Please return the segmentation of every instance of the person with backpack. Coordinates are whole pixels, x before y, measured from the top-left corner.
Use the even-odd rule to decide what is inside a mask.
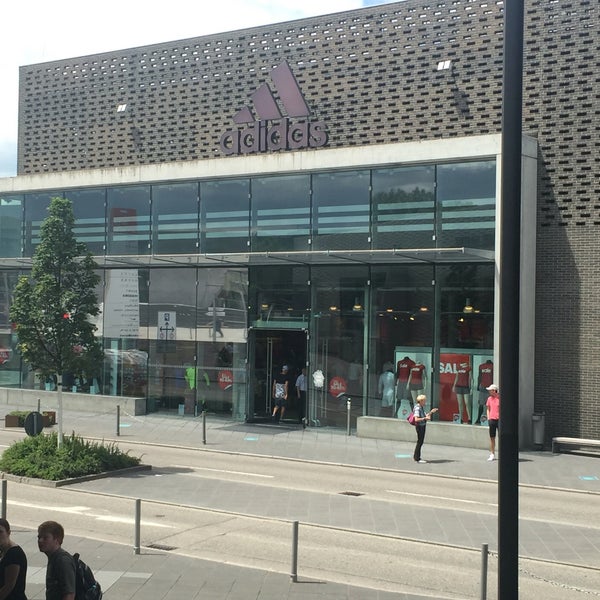
[[[25,593],[27,569],[27,558],[22,548],[12,540],[10,536],[11,530],[8,521],[4,518],[0,518],[0,550],[1,554],[0,563],[0,600],[27,600]]]
[[[55,521],[46,521],[38,526],[38,547],[41,552],[47,555],[48,559],[46,574],[46,600],[76,600],[76,566],[73,556],[62,548],[64,537],[64,527]]]

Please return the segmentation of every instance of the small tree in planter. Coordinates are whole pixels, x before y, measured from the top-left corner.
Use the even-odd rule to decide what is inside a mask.
[[[97,266],[85,245],[77,241],[73,232],[74,220],[72,205],[69,200],[56,197],[51,200],[48,216],[41,225],[40,243],[33,256],[31,275],[20,277],[14,292],[14,298],[10,311],[10,318],[14,324],[18,340],[18,348],[24,361],[44,378],[56,377],[58,400],[58,446],[62,444],[62,374],[66,372],[94,376],[103,359],[101,344],[94,334],[96,327],[89,319],[99,314],[99,304],[94,290],[100,279],[95,270]]]

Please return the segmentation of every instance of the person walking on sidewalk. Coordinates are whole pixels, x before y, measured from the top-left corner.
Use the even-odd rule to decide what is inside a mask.
[[[416,426],[415,426],[417,437],[417,442],[415,448],[413,457],[415,462],[423,464],[427,462],[427,461],[421,459],[421,451],[425,437],[427,421],[431,421],[431,415],[438,411],[435,409],[431,409],[427,414],[425,411],[424,406],[426,399],[426,395],[422,394],[417,396],[413,411],[415,418]]]
[[[498,386],[496,384],[492,384],[486,388],[489,393],[489,396],[486,403],[487,411],[487,418],[489,427],[490,445],[490,453],[487,461],[495,461],[495,446],[496,436],[498,428],[500,415],[500,398]]]
[[[47,555],[48,559],[46,574],[46,600],[75,600],[76,584],[76,573],[75,562],[72,556],[61,547],[64,537],[64,528],[59,523],[52,521],[44,521],[38,528],[38,549]]]
[[[27,567],[27,559],[23,549],[10,538],[10,525],[6,519],[0,517],[0,550],[1,554],[0,565],[0,600],[28,600],[25,594]]]

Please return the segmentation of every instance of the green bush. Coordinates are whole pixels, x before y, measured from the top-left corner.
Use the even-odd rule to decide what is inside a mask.
[[[40,434],[15,443],[3,452],[0,462],[0,470],[15,475],[50,480],[54,481],[112,471],[128,467],[139,465],[141,459],[123,452],[113,443],[108,444],[86,441],[74,434],[64,437],[62,445],[58,448],[56,432],[48,435]]]

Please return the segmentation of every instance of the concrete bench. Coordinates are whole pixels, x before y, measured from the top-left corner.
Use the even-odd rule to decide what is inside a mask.
[[[571,447],[576,449],[593,448],[600,451],[600,440],[588,439],[565,437],[552,437],[552,453],[558,453],[561,448]]]

